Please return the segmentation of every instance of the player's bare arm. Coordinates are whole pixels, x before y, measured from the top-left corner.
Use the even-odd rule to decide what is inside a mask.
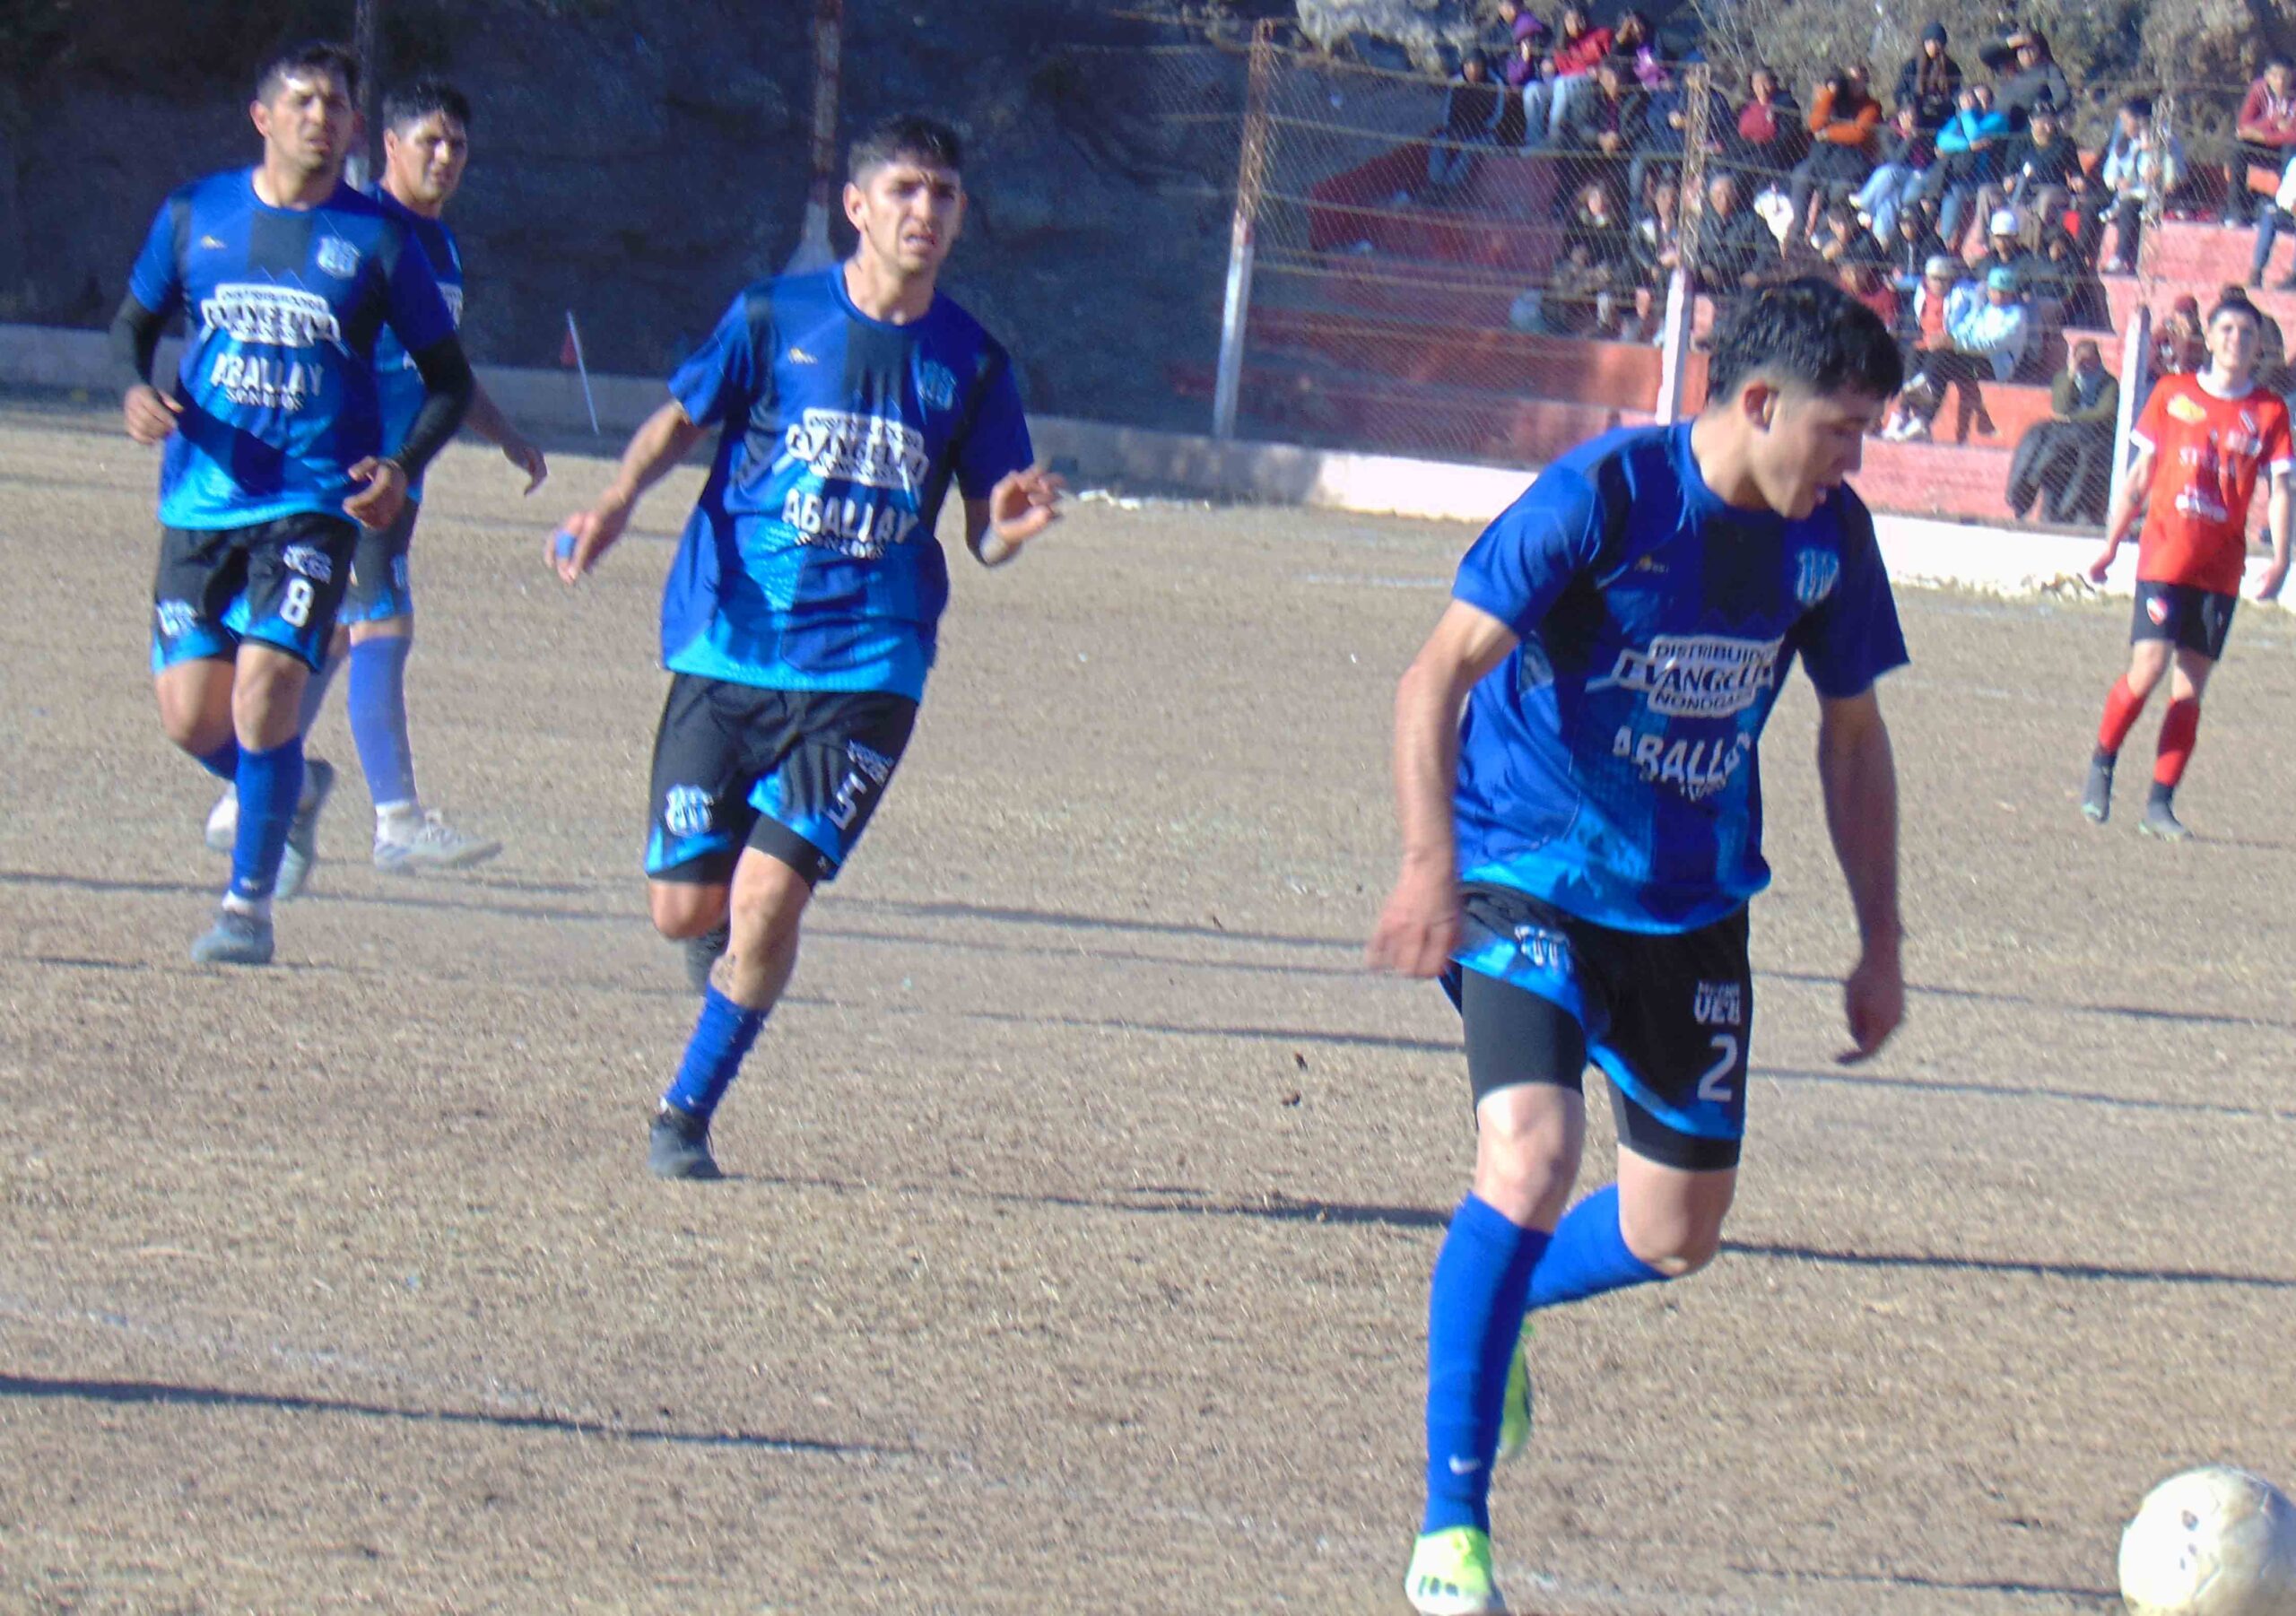
[[[1378,922],[1368,954],[1371,969],[1426,979],[1441,973],[1458,941],[1459,907],[1452,798],[1457,774],[1458,723],[1463,706],[1472,687],[1513,652],[1518,639],[1509,626],[1474,605],[1454,600],[1399,682],[1396,701],[1393,765],[1403,850],[1400,873]]]
[[[2272,558],[2257,589],[2257,599],[2268,602],[2276,599],[2286,581],[2291,565],[2291,517],[2296,517],[2296,472],[2282,468],[2273,471],[2267,513],[2267,529],[2272,547]]]
[[[2088,570],[2091,581],[2101,585],[2106,579],[2110,565],[2130,528],[2146,507],[2156,464],[2153,449],[2140,446],[2109,514],[2104,549]]]
[[[1065,489],[1065,480],[1038,465],[1025,471],[1008,474],[996,483],[987,499],[964,500],[967,546],[983,564],[992,567],[1002,565],[1058,518],[1057,504]]]
[[[1852,899],[1860,941],[1860,956],[1845,986],[1845,1007],[1853,1049],[1841,1059],[1860,1060],[1878,1051],[1903,1018],[1904,1007],[1898,881],[1898,795],[1891,743],[1875,692],[1870,689],[1853,698],[1821,699],[1818,765],[1830,834]]]
[[[639,428],[625,450],[615,479],[593,507],[567,518],[551,558],[559,575],[569,586],[579,581],[620,538],[643,494],[677,465],[700,439],[704,432],[675,401],[662,405]]]
[[[503,413],[481,383],[474,383],[469,410],[465,419],[465,428],[501,450],[505,458],[530,479],[523,492],[529,495],[542,485],[549,473],[545,456]]]

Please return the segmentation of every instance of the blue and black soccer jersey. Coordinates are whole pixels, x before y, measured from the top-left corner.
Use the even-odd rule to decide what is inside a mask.
[[[375,364],[378,337],[387,326],[407,350],[422,350],[454,334],[454,325],[430,265],[405,227],[373,200],[344,186],[323,204],[305,211],[271,207],[256,195],[252,169],[215,175],[177,190],[161,208],[128,282],[135,300],[162,317],[182,308],[187,330],[175,394],[183,409],[162,456],[159,518],[165,526],[196,530],[251,526],[304,511],[343,517],[343,501],[356,491],[346,468],[382,448]]]
[[[387,324],[375,344],[375,365],[382,422],[382,441],[386,454],[402,446],[424,402],[427,391],[411,352]],[[453,324],[458,330],[464,313],[464,271],[456,238],[444,222],[415,213],[379,188],[374,199],[411,234],[431,270]],[[407,498],[417,502],[423,497],[421,479],[410,484]]]
[[[1522,644],[1472,691],[1462,729],[1455,813],[1461,880],[1522,891],[1592,923],[1635,932],[1688,932],[1732,913],[1765,885],[1757,743],[1784,678],[1798,654],[1822,696],[1851,698],[1908,658],[1868,512],[1846,486],[1798,522],[1729,508],[1706,483],[1692,456],[1688,424],[1607,433],[1557,461],[1481,537],[1460,565],[1453,595],[1508,623]]]
[[[1029,466],[1033,450],[1006,352],[948,297],[939,297],[921,320],[898,326],[865,316],[848,297],[841,268],[761,282],[738,295],[707,343],[670,378],[670,392],[692,421],[724,428],[709,474],[668,575],[662,612],[662,656],[671,671],[777,690],[879,691],[921,698],[948,589],[946,560],[934,528],[952,476],[966,497],[986,497],[1003,475]]]

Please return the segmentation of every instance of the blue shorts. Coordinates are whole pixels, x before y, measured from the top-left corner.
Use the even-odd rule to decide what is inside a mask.
[[[1640,934],[1596,925],[1519,891],[1473,884],[1463,893],[1465,935],[1443,984],[1463,1015],[1474,1099],[1526,1082],[1580,1089],[1589,1059],[1609,1078],[1621,1143],[1647,1159],[1695,1171],[1735,1166],[1745,1126],[1752,990],[1746,909],[1685,934]]]
[[[646,870],[654,880],[715,885],[728,882],[744,847],[753,847],[789,865],[812,884],[833,879],[855,847],[888,786],[913,728],[918,703],[895,694],[780,691],[679,673],[674,677],[657,737]]]
[[[153,595],[152,669],[154,674],[189,660],[234,658],[241,641],[252,640],[293,655],[316,670],[324,663],[348,583],[359,527],[346,517],[300,513],[251,526],[224,530],[163,528]]]
[[[348,626],[412,616],[413,604],[409,578],[408,559],[413,530],[420,513],[420,501],[410,496],[391,526],[381,529],[361,527],[352,559],[351,584],[338,621]]]

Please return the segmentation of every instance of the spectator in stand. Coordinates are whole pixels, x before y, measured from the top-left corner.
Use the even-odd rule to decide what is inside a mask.
[[[1731,150],[1739,164],[1763,176],[1784,176],[1796,167],[1806,151],[1807,140],[1799,107],[1773,68],[1760,65],[1749,76],[1749,98],[1735,115],[1735,139]]]
[[[2237,146],[2234,160],[2226,169],[2226,223],[2246,224],[2253,210],[2262,210],[2266,204],[2252,195],[2250,174],[2252,164],[2267,169],[2274,186],[2296,153],[2296,71],[2285,58],[2275,56],[2267,62],[2262,74],[2249,87],[2236,120]]]
[[[1671,82],[1671,75],[1660,52],[1648,16],[1639,9],[1622,12],[1613,30],[1609,54],[1622,62],[1631,81],[1647,91],[1656,91]]]
[[[1946,346],[1924,351],[1922,371],[1909,382],[1900,399],[1909,413],[1896,440],[1927,440],[1947,386],[1959,385],[1974,406],[1979,431],[1990,434],[1993,427],[1974,384],[1982,376],[2005,384],[2012,378],[2023,358],[2031,331],[2030,313],[2022,299],[2017,271],[1998,266],[1987,273],[1981,294],[1973,282],[1957,284],[1946,300]]]
[[[1653,183],[1648,203],[1636,217],[1630,236],[1630,252],[1636,276],[1634,300],[1636,316],[1646,334],[1655,333],[1674,271],[1682,265],[1679,184],[1671,174],[1661,174]]]
[[[2187,294],[2177,298],[2168,316],[2160,321],[2155,333],[2152,362],[2149,369],[2152,376],[2196,373],[2206,365],[2209,358],[2196,296]]]
[[[2083,338],[2071,345],[2067,365],[2051,382],[2051,420],[2034,424],[2021,439],[2013,456],[2005,495],[2012,518],[2023,522],[2038,502],[2046,518],[2059,525],[2101,525],[2106,516],[2118,400],[2118,384],[2103,364],[2097,342]]]
[[[1578,337],[1606,337],[1615,331],[1622,292],[1631,293],[1632,276],[1628,259],[1630,232],[1610,186],[1599,178],[1584,183],[1573,198],[1564,254],[1556,265],[1541,309],[1544,329],[1552,334]]]
[[[1979,211],[1991,216],[2010,204],[2038,224],[2060,226],[2074,196],[2085,196],[2092,188],[2074,141],[2061,132],[2057,108],[2045,101],[2033,108],[2025,134],[2011,138],[2004,152],[2001,171],[1994,184],[1979,191]]]
[[[1985,251],[1973,262],[1972,275],[1981,282],[1992,269],[2005,267],[2021,273],[2026,268],[2030,254],[2023,242],[2022,222],[2015,211],[2005,208],[1994,211],[1989,221]]]
[[[1917,54],[1902,65],[1897,83],[1895,103],[1900,109],[1911,108],[1921,130],[1934,133],[1955,113],[1963,77],[1960,66],[1946,51],[1948,34],[1943,24],[1933,21],[1924,30]]]
[[[1686,74],[1666,78],[1658,88],[1648,91],[1645,133],[1633,167],[1638,176],[1678,169],[1684,156],[1692,117]],[[1705,154],[1710,159],[1726,154],[1725,136],[1735,116],[1724,97],[1709,84],[1705,114]],[[1694,48],[1684,54],[1682,65],[1686,67],[1702,62],[1702,54]],[[1633,195],[1643,195],[1642,178],[1631,179]]]
[[[2033,109],[2045,103],[2065,114],[2072,108],[2072,93],[2064,72],[2054,60],[2045,36],[2037,29],[2022,29],[2012,33],[2006,42],[2015,54],[2015,68],[2002,81],[1997,96],[1998,106],[2007,116],[2013,129],[2022,130],[2029,125]]]
[[[1879,265],[1869,261],[1842,261],[1836,273],[1843,290],[1874,311],[1892,332],[1897,328],[1900,313],[1899,295]]]
[[[1567,112],[1563,145],[1600,161],[1599,172],[1623,194],[1632,170],[1631,161],[1643,138],[1647,125],[1647,97],[1632,82],[1617,58],[1605,56],[1596,65],[1593,89],[1582,89],[1573,94]]]
[[[1503,83],[1520,106],[1523,126],[1522,144],[1544,145],[1548,136],[1548,101],[1550,87],[1546,53],[1550,31],[1544,22],[1516,0],[1500,0],[1499,16],[1508,33]]]
[[[1923,278],[1912,300],[1911,340],[1905,354],[1906,385],[1888,415],[1880,435],[1888,442],[1904,441],[1926,430],[1947,385],[1961,388],[1966,399],[1975,399],[1975,373],[1952,356],[1949,325],[1957,291],[1963,290],[1967,266],[1952,254],[1938,254],[1925,265]],[[1934,383],[1926,379],[1935,369],[1939,375]]]
[[[1848,196],[1865,182],[1873,169],[1874,135],[1882,118],[1882,108],[1867,91],[1866,68],[1857,65],[1837,74],[1819,88],[1805,122],[1813,140],[1809,154],[1794,169],[1790,194],[1796,230],[1805,231],[1813,224],[1815,208],[1839,196]]]
[[[1492,80],[1487,61],[1480,52],[1470,52],[1462,61],[1459,79],[1453,83],[1447,102],[1444,126],[1430,149],[1428,178],[1430,190],[1439,194],[1460,190],[1472,175],[1480,150],[1492,144],[1504,103],[1500,86]]]
[[[2075,236],[2061,229],[2045,233],[2039,260],[2031,269],[2037,303],[2054,302],[2056,325],[2087,329],[2109,329],[2112,324],[2109,303],[2100,282],[2090,265],[2090,255]]]
[[[1925,193],[1938,204],[1938,231],[1948,251],[1959,251],[1964,227],[1979,194],[1998,178],[2003,150],[2011,135],[2007,115],[1996,108],[1990,85],[1966,86],[1960,93],[1957,112],[1936,135],[1938,160],[1929,171]]]
[[[1845,264],[1879,265],[1883,260],[1879,248],[1847,199],[1829,205],[1821,214],[1818,223],[1806,239],[1806,247],[1818,261],[1818,266],[1831,278],[1838,278],[1836,272]]]
[[[1700,284],[1718,296],[1756,285],[1778,274],[1781,266],[1778,240],[1761,217],[1741,197],[1738,179],[1729,172],[1716,173],[1709,181],[1708,204],[1700,227],[1694,266]]]
[[[1891,282],[1900,296],[1900,334],[1909,334],[1915,298],[1922,283],[1926,265],[1932,259],[1944,255],[1945,250],[1934,228],[1926,204],[1918,201],[1899,213],[1893,234],[1884,251],[1884,266]]]
[[[2247,283],[2251,289],[2262,285],[2277,234],[2296,225],[2296,159],[2292,159],[2284,172],[2274,200],[2257,211],[2256,242]],[[2289,275],[2274,283],[2274,290],[2285,291],[2296,290],[2296,262],[2292,262]]]
[[[1857,212],[1867,221],[1875,240],[1887,243],[1893,238],[1897,215],[1922,190],[1935,156],[1934,135],[1921,126],[1914,106],[1901,101],[1883,138],[1878,164],[1853,199]]]
[[[1547,108],[1551,144],[1565,145],[1569,105],[1581,93],[1591,90],[1590,79],[1597,64],[1609,53],[1613,38],[1612,30],[1595,26],[1584,4],[1567,4],[1561,13],[1559,36],[1551,57],[1552,73]]]
[[[2089,232],[2084,247],[2100,247],[2104,224],[2109,218],[2115,230],[2114,256],[2100,265],[2103,274],[2134,274],[2141,239],[2142,217],[2148,201],[2165,198],[2183,184],[2185,161],[2180,141],[2155,128],[2152,100],[2142,96],[2131,98],[2118,109],[2115,132],[2105,152],[2098,185],[2083,213]]]

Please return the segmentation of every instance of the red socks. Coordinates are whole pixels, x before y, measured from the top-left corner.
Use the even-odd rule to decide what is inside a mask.
[[[2200,702],[2197,697],[2171,699],[2160,730],[2153,778],[2157,786],[2172,788],[2179,783],[2196,744],[2200,716]]]
[[[2117,682],[2109,693],[2099,734],[2098,748],[2107,754],[2117,755],[2144,704],[2145,697],[2133,691],[2125,676]]]

